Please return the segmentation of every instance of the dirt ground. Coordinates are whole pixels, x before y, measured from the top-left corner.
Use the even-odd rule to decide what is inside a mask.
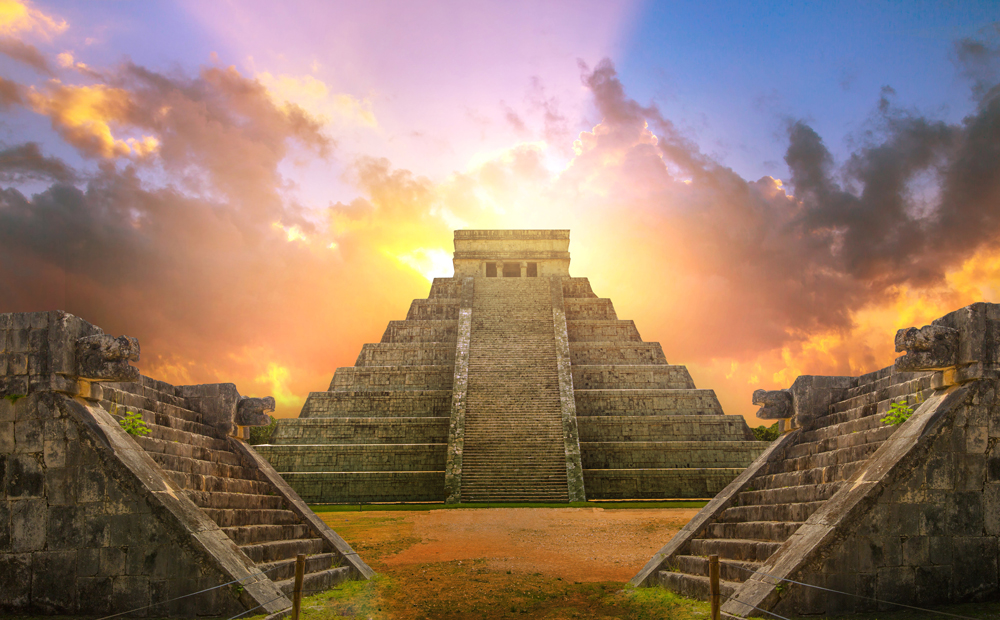
[[[578,582],[627,581],[682,527],[697,513],[696,509],[637,510],[590,508],[504,508],[437,510],[422,512],[371,512],[323,513],[322,518],[365,557],[388,567],[402,567],[449,561],[483,560],[488,570],[536,573]],[[372,546],[375,553],[364,553],[361,549]],[[364,524],[379,525],[372,529]]]
[[[378,511],[319,513],[322,518],[349,543],[387,582],[376,587],[375,602],[366,603],[363,609],[339,608],[337,617],[410,618],[628,618],[663,617],[658,610],[653,616],[635,613],[635,603],[622,598],[623,587],[662,546],[698,512],[694,509],[503,508],[495,509],[456,509],[407,512]]]

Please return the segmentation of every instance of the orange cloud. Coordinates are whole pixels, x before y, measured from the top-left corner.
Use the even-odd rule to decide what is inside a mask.
[[[36,34],[48,40],[53,35],[60,34],[68,28],[67,22],[52,17],[33,7],[31,3],[14,0],[0,0],[0,35],[11,36],[23,34]]]
[[[159,146],[159,140],[153,136],[121,139],[112,135],[111,124],[126,124],[134,105],[129,93],[125,90],[99,84],[91,86],[68,86],[54,79],[42,92],[32,88],[27,91],[27,98],[33,110],[50,118],[55,129],[70,143],[88,155],[109,158],[132,155],[143,157],[155,152]]]

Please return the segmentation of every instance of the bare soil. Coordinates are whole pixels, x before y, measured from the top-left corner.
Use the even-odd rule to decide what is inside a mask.
[[[376,571],[389,579],[378,591],[376,609],[354,610],[364,617],[409,618],[632,618],[647,617],[620,595],[627,581],[682,527],[698,512],[694,509],[502,508],[498,509],[456,509],[413,512],[345,512],[320,514]],[[340,612],[349,617],[355,615],[345,608]]]

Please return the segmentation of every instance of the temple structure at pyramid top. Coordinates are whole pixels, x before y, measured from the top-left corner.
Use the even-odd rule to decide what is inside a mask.
[[[569,277],[569,230],[456,230],[454,239],[455,251],[454,257],[455,277]]]
[[[644,342],[632,320],[619,320],[611,301],[595,296],[587,279],[569,276],[569,230],[456,230],[453,278],[435,278],[428,298],[413,300],[405,320],[390,322],[379,343],[365,344],[354,366],[337,369],[327,391],[311,393],[298,419],[280,420],[270,444],[256,447],[306,501],[317,503],[404,501],[581,501],[587,499],[711,497],[724,487],[764,450],[741,417],[724,415],[714,391],[696,388],[685,366],[669,365],[658,342]]]

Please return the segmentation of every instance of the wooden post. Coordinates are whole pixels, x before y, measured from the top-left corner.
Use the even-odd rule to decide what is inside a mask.
[[[299,615],[301,603],[303,582],[306,556],[303,554],[297,554],[296,558],[293,594],[292,620],[299,620]]]
[[[710,591],[711,613],[711,620],[720,620],[720,576],[719,555],[709,555],[709,573]]]

